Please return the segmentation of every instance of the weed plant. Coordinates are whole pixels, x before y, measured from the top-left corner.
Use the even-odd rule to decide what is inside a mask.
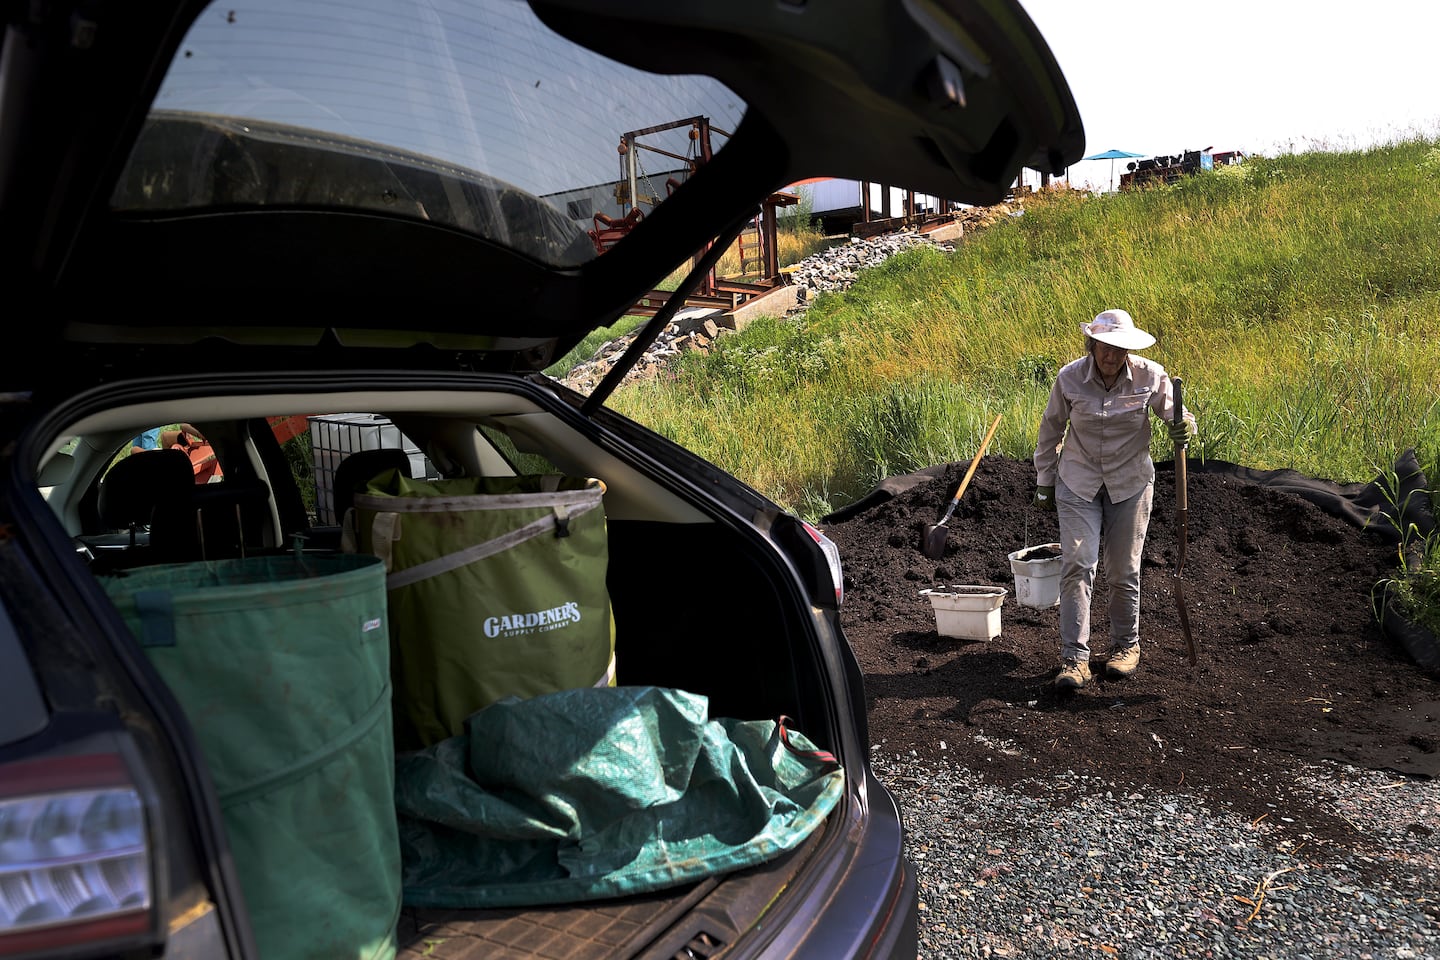
[[[1424,549],[1414,559],[1404,564],[1398,576],[1385,582],[1400,615],[1426,629],[1434,636],[1440,637],[1440,537],[1432,536],[1424,540]]]
[[[1389,512],[1379,515],[1393,525],[1398,536],[1396,573],[1376,584],[1372,594],[1377,619],[1383,619],[1382,605],[1388,604],[1402,617],[1440,637],[1440,529],[1422,530],[1416,522],[1402,519],[1411,515],[1410,497],[1427,497],[1431,518],[1436,516],[1438,486],[1428,490],[1417,490],[1399,498],[1400,479],[1393,470],[1382,471],[1380,486],[1390,506]],[[1434,483],[1440,465],[1439,461],[1430,463],[1424,474]]]

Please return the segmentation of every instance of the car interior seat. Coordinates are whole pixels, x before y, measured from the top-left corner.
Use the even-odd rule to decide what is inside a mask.
[[[178,560],[210,560],[246,557],[279,545],[265,535],[268,528],[272,530],[269,486],[259,479],[245,480],[231,477],[217,483],[193,484],[183,511],[165,512],[156,528],[152,530],[152,541]],[[173,518],[177,525],[172,529],[167,525]]]
[[[339,523],[343,524],[346,512],[353,506],[355,494],[363,489],[374,478],[390,469],[398,469],[406,478],[413,478],[409,455],[403,450],[391,448],[358,451],[349,455],[337,465],[333,480],[333,515]]]
[[[403,450],[392,447],[357,451],[348,455],[336,465],[331,484],[331,502],[333,525],[314,527],[309,532],[309,546],[320,551],[340,549],[342,529],[346,514],[353,506],[354,498],[372,479],[390,469],[398,469],[404,477],[414,478],[409,455]]]
[[[188,498],[194,483],[190,460],[182,450],[155,450],[131,454],[115,463],[100,481],[97,508],[104,525],[113,530],[129,530],[128,553],[136,554],[126,561],[135,563],[151,544],[149,532],[158,515],[173,509],[175,504]]]

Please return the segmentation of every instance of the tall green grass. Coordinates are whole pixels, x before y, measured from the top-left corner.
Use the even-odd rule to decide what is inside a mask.
[[[796,320],[764,320],[719,341],[710,355],[686,354],[672,379],[624,386],[610,402],[618,409],[691,447],[801,514],[812,517],[851,502],[883,477],[929,464],[970,458],[995,414],[1003,417],[990,451],[1028,459],[1054,371],[1084,350],[1079,325],[1106,307],[1125,307],[1159,342],[1145,354],[1187,380],[1187,403],[1199,417],[1200,435],[1190,454],[1264,468],[1287,467],[1336,481],[1370,480],[1412,446],[1430,470],[1440,469],[1440,270],[1440,144],[1418,139],[1363,151],[1262,157],[1170,185],[1097,197],[1063,190],[1030,200],[1025,212],[966,238],[952,254],[916,247],[864,272],[847,292],[822,295]],[[1153,453],[1165,460],[1171,453],[1157,422]]]

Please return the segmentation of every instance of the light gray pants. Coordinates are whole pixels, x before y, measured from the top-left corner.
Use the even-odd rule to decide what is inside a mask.
[[[1111,647],[1112,651],[1139,642],[1140,566],[1153,497],[1153,480],[1139,493],[1120,503],[1113,503],[1103,486],[1092,501],[1083,499],[1057,479],[1056,500],[1062,554],[1059,619],[1062,659],[1089,660],[1090,611],[1096,570],[1102,555],[1108,591],[1108,612]]]

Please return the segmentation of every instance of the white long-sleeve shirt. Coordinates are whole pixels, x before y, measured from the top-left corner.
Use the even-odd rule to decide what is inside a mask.
[[[1106,389],[1090,354],[1065,365],[1058,373],[1040,424],[1034,458],[1038,486],[1055,486],[1057,475],[1073,493],[1092,500],[1103,485],[1114,502],[1124,501],[1139,492],[1154,479],[1154,466],[1149,453],[1151,434],[1147,411],[1152,411],[1167,424],[1173,421],[1174,410],[1172,381],[1161,365],[1138,355],[1129,354],[1113,387]],[[1183,417],[1193,424],[1195,418],[1186,410]]]

